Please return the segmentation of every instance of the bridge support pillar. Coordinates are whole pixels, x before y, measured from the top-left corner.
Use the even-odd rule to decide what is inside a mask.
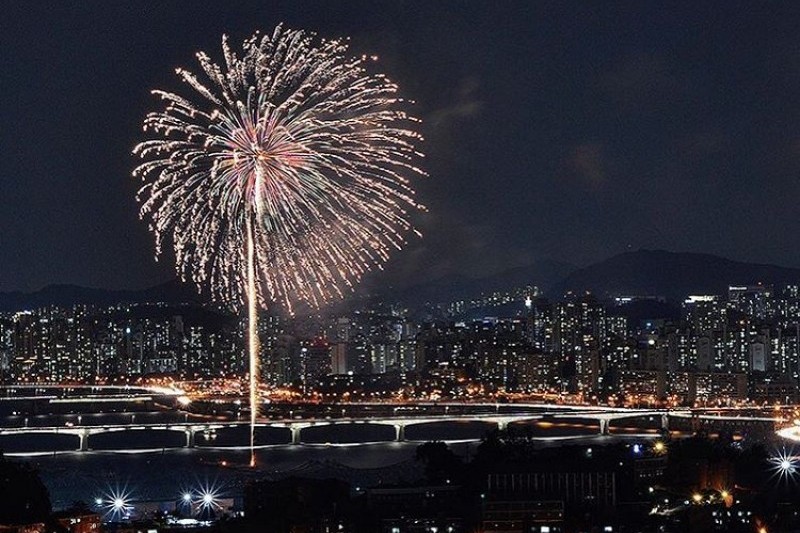
[[[394,425],[395,431],[395,441],[397,442],[401,442],[405,441],[405,425],[403,424],[396,424]]]
[[[694,433],[698,433],[701,429],[702,425],[702,421],[697,413],[692,413],[691,416],[691,429]]]
[[[186,436],[186,448],[194,448],[195,446],[195,430],[194,432],[191,428],[187,428],[185,432]]]
[[[78,434],[79,438],[79,451],[83,452],[89,450],[88,443],[89,435],[88,431],[82,431]]]
[[[599,419],[600,431],[600,435],[609,435],[609,420],[604,418],[600,418],[602,419]]]
[[[290,426],[291,438],[291,444],[298,445],[302,443],[301,438],[301,434],[302,428],[298,426]]]
[[[661,415],[661,428],[664,432],[669,430],[669,414],[665,413]]]

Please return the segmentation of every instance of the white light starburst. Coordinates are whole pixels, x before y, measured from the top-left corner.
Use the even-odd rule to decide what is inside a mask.
[[[786,481],[793,479],[798,472],[798,467],[800,464],[796,455],[783,449],[774,456],[769,459],[774,476],[777,476],[779,480]]]
[[[135,507],[132,505],[131,492],[127,487],[117,487],[115,488],[110,488],[104,493],[102,498],[98,498],[96,502],[103,510],[105,519],[112,522],[123,521],[129,519]]]
[[[192,490],[185,489],[180,492],[180,500],[182,504],[190,506],[194,514],[207,515],[222,510],[221,498],[222,496],[222,487],[216,483],[205,482],[203,483],[198,483],[198,486]]]

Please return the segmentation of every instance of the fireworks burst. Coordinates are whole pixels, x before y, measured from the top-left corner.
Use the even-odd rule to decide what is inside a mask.
[[[369,269],[383,265],[392,250],[401,248],[411,230],[410,211],[424,208],[416,201],[409,179],[424,174],[417,164],[422,155],[416,147],[421,136],[414,130],[417,120],[406,113],[396,85],[382,74],[370,74],[369,59],[350,57],[346,40],[323,40],[304,32],[277,28],[271,35],[255,35],[245,41],[240,54],[222,37],[223,63],[214,63],[206,53],[197,53],[203,76],[178,68],[177,74],[192,89],[190,97],[156,90],[166,107],[146,116],[143,129],[153,137],[137,145],[133,152],[144,160],[133,172],[145,182],[139,193],[142,217],[149,220],[159,255],[165,243],[172,241],[179,275],[209,289],[213,297],[238,308],[247,301],[252,447],[257,406],[257,308],[273,301],[291,312],[298,301],[317,307],[346,293]]]

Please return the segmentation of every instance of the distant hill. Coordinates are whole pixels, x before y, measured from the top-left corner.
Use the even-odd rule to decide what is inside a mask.
[[[574,271],[550,289],[549,295],[556,299],[568,291],[591,291],[600,297],[619,295],[645,295],[662,296],[674,302],[681,300],[690,294],[726,294],[730,285],[800,283],[800,269],[788,268],[773,265],[739,262],[708,254],[686,253],[677,253],[660,250],[640,250],[621,254],[595,264]]]
[[[544,290],[576,268],[570,264],[547,260],[543,260],[527,266],[510,269],[504,272],[483,278],[451,277],[403,289],[387,289],[373,293],[379,297],[403,302],[415,308],[427,302],[441,303],[463,298],[472,298],[488,292],[511,289],[530,284],[536,285]],[[0,292],[0,312],[35,309],[49,305],[68,306],[79,304],[111,305],[119,303],[134,303],[141,304],[159,302],[170,304],[189,303],[201,303],[207,300],[195,291],[194,285],[175,280],[143,290],[109,290],[83,287],[72,285],[52,285],[35,292]],[[361,299],[350,297],[330,308],[346,309]]]
[[[471,278],[460,276],[453,276],[417,285],[398,291],[394,291],[388,295],[413,307],[428,302],[435,303],[448,302],[464,298],[471,298],[496,291],[508,290],[529,285],[536,285],[541,290],[546,291],[554,284],[561,280],[576,268],[573,264],[549,260],[540,260],[532,264],[503,271],[499,273],[480,278]]]
[[[204,300],[195,290],[193,285],[182,283],[176,279],[166,283],[142,290],[109,290],[83,287],[72,285],[50,285],[38,291],[27,293],[18,291],[10,292],[0,292],[0,312],[5,312],[34,309],[50,305],[67,306],[78,304],[112,305],[119,303],[147,303],[162,302],[171,304],[188,303],[198,303]]]
[[[581,269],[567,263],[545,260],[482,278],[449,277],[399,290],[375,291],[374,295],[403,302],[414,309],[427,302],[438,303],[474,297],[495,291],[512,289],[531,284],[538,286],[549,298],[558,299],[567,291],[590,291],[602,298],[617,295],[642,295],[661,296],[673,302],[679,302],[689,294],[726,294],[729,285],[800,283],[800,269],[734,261],[709,254],[677,253],[660,250],[639,250],[618,255]],[[146,303],[163,302],[168,304],[199,303],[205,301],[192,285],[174,280],[148,289],[119,291],[87,288],[70,285],[51,285],[33,293],[13,292],[0,292],[0,312],[33,309],[49,305],[69,306],[75,304],[111,305],[118,303]],[[630,308],[633,315],[668,316],[675,312],[673,306],[660,307],[655,303],[642,303],[643,309]],[[347,298],[343,305],[355,304],[355,299]],[[485,310],[489,314],[500,313],[504,310]]]
[[[677,321],[681,316],[681,305],[676,301],[671,301],[667,302],[652,300],[641,300],[614,307],[609,313],[615,316],[623,316],[627,318],[630,324],[637,324],[645,320],[662,319],[673,321]]]

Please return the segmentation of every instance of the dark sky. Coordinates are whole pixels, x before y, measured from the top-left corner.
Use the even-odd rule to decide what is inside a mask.
[[[650,248],[714,253],[737,259],[800,267],[800,4],[716,2],[651,3],[491,1],[341,2],[200,1],[138,2],[1,1],[0,10],[0,290],[32,290],[55,282],[110,288],[141,288],[173,277],[171,259],[154,263],[152,238],[138,218],[130,150],[139,139],[141,118],[158,104],[150,88],[183,89],[173,72],[178,65],[195,71],[194,52],[202,49],[217,57],[222,32],[239,41],[256,30],[270,30],[278,23],[313,30],[326,37],[351,36],[354,51],[379,54],[381,67],[401,85],[404,95],[417,101],[415,112],[423,119],[429,178],[417,186],[431,213],[419,221],[425,237],[394,258],[383,279],[403,283],[453,274],[480,275],[547,258],[583,265],[629,249]]]

